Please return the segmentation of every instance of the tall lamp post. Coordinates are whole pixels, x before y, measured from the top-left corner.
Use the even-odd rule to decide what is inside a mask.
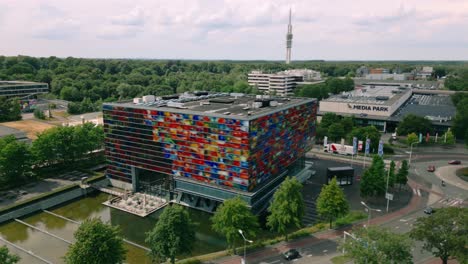
[[[365,206],[368,211],[368,219],[367,228],[368,228],[370,224],[371,212],[372,211],[381,212],[381,210],[379,209],[374,209],[369,207],[365,202],[361,201],[361,203],[364,207]]]
[[[241,263],[244,264],[246,264],[246,242],[253,243],[253,241],[251,240],[246,239],[244,235],[242,230],[240,228],[238,231],[241,235],[244,241],[244,256]]]
[[[408,166],[409,168],[411,164],[412,152],[413,145],[416,144],[420,143],[419,140],[418,142],[414,142],[410,144],[410,154],[409,159]]]

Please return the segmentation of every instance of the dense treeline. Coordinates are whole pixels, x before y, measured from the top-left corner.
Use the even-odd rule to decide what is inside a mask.
[[[82,125],[70,127],[66,126],[49,129],[39,134],[37,139],[30,145],[16,140],[14,136],[9,136],[0,139],[0,184],[5,187],[18,186],[30,179],[35,177],[35,170],[48,166],[75,166],[90,153],[103,147],[104,138],[104,134],[102,126],[96,126],[91,123],[86,123]]]
[[[250,92],[246,81],[248,72],[252,70],[262,70],[266,72],[274,72],[292,68],[308,68],[320,71],[326,76],[354,76],[356,70],[359,66],[382,67],[393,69],[398,68],[403,71],[410,71],[417,66],[434,64],[439,75],[454,72],[459,68],[467,65],[461,62],[340,62],[300,61],[287,65],[281,62],[254,61],[250,62],[236,61],[184,61],[176,60],[170,61],[144,60],[105,59],[59,58],[55,57],[39,58],[24,56],[8,57],[0,56],[0,80],[29,80],[49,83],[52,94],[63,99],[82,104],[83,99],[88,98],[93,103],[100,101],[112,101],[120,99],[128,99],[139,95],[148,94],[162,95],[171,93],[197,90]]]
[[[320,100],[328,97],[330,93],[333,94],[337,94],[343,92],[350,91],[354,89],[354,81],[349,77],[343,79],[335,78],[328,78],[324,83],[314,84],[308,84],[299,86],[295,91],[296,96],[314,98],[316,98]]]

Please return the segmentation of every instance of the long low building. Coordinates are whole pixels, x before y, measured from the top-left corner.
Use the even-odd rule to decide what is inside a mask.
[[[47,83],[41,83],[21,81],[0,81],[0,96],[4,96],[10,98],[12,97],[25,98],[34,96],[38,94],[44,94],[49,92],[49,88]]]
[[[456,110],[451,100],[450,96],[442,92],[438,94],[436,90],[429,90],[429,93],[424,93],[420,90],[392,84],[359,85],[354,91],[332,96],[320,102],[319,111],[319,115],[326,113],[334,113],[343,116],[354,116],[357,124],[365,126],[372,125],[384,132],[388,131],[393,132],[398,124],[406,115],[411,114],[425,117],[431,120],[436,131],[446,131],[452,124],[452,120],[455,115]]]

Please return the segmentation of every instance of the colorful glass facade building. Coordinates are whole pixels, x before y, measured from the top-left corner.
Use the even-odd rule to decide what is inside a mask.
[[[317,104],[315,99],[295,98],[259,98],[252,96],[220,94],[204,95],[198,96],[193,95],[165,100],[147,100],[143,103],[137,99],[134,103],[109,103],[103,105],[104,125],[106,136],[106,154],[108,162],[107,176],[114,182],[127,183],[135,191],[141,189],[143,184],[147,190],[151,190],[151,184],[162,185],[177,194],[177,200],[195,204],[200,197],[214,202],[204,203],[205,207],[213,209],[217,202],[239,195],[253,207],[259,208],[285,176],[301,171],[304,167],[304,154],[312,147],[315,131]],[[169,178],[171,183],[161,184]]]

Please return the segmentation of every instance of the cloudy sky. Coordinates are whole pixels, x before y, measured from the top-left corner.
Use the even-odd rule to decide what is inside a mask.
[[[303,0],[129,0],[0,0],[0,55],[23,55],[38,56],[120,58],[201,59],[259,59],[270,60],[285,59],[285,38],[289,8],[293,11],[293,60],[321,59],[330,60],[376,60],[380,59],[401,60],[468,60],[468,0],[462,0]]]

